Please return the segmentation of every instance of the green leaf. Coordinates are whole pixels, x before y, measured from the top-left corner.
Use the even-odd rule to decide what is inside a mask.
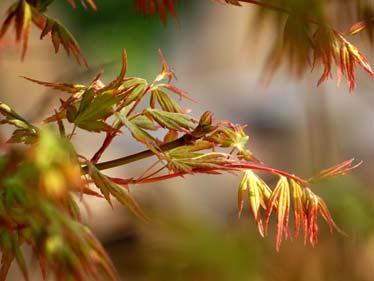
[[[151,135],[141,128],[132,122],[125,119],[124,122],[124,123],[126,126],[130,131],[135,139],[145,144],[149,145],[149,144],[153,145],[157,142],[156,141]]]
[[[150,120],[147,116],[143,115],[137,115],[135,118],[131,119],[131,122],[140,128],[148,130],[155,130],[159,129],[159,126],[152,121],[154,120]]]
[[[212,145],[210,142],[202,140],[200,140],[193,143],[195,144],[182,146],[170,150],[166,153],[172,158],[189,158],[201,155],[203,154],[195,152],[199,151],[213,148],[212,147]]]
[[[75,120],[76,123],[84,122],[90,120],[96,120],[104,118],[111,114],[113,111],[113,106],[119,102],[124,97],[120,96],[115,96],[110,92],[105,92],[96,96],[89,101],[83,99],[80,107],[78,113],[78,115]],[[87,99],[90,99],[89,95]],[[90,102],[89,105],[86,103]],[[83,107],[82,109],[81,111],[81,107]]]
[[[152,100],[156,98],[161,107],[164,111],[179,113],[182,113],[182,109],[181,108],[174,100],[170,98],[168,94],[157,88],[152,91]]]
[[[148,88],[148,84],[146,80],[139,78],[131,78],[124,82],[118,89],[120,91],[124,91],[128,94],[127,95],[125,99],[124,104],[127,105],[142,98],[145,93],[146,89]]]
[[[169,112],[156,109],[147,109],[143,112],[147,115],[154,119],[158,124],[164,128],[165,128],[178,131],[188,132],[195,127],[195,120],[190,116],[185,114],[179,113]]]
[[[95,89],[89,88],[82,94],[82,99],[79,105],[78,115],[79,114],[80,114],[86,110],[91,103],[94,98],[95,93],[94,90]]]
[[[91,120],[87,120],[89,121],[79,122],[80,123],[76,122],[75,124],[82,129],[89,131],[96,132],[100,132],[105,131],[107,132],[115,130],[110,126],[103,121]]]
[[[226,153],[212,152],[208,152],[204,153],[199,151],[207,150],[208,149],[212,149],[212,144],[207,141],[201,140],[191,145],[187,145],[178,147],[170,150],[165,153],[169,162],[168,164],[168,168],[176,172],[190,172],[194,169],[215,168],[223,168],[223,166],[232,162]]]
[[[148,220],[147,216],[144,213],[140,208],[137,202],[132,198],[127,190],[114,183],[107,177],[103,174],[92,164],[88,164],[91,177],[95,184],[100,190],[108,202],[111,204],[110,196],[114,197],[122,204],[129,208],[135,215],[144,220]]]
[[[133,102],[129,104],[124,107],[118,112],[117,111],[114,115],[118,118],[114,121],[113,126],[113,128],[118,129],[120,129],[123,124],[125,123],[122,121],[126,119],[128,114],[131,110],[135,104],[136,103],[134,100]]]
[[[225,153],[213,152],[203,154],[201,153],[191,153],[187,154],[185,158],[172,158],[168,159],[168,168],[174,172],[178,172],[191,173],[195,169],[200,169],[200,171],[204,171],[205,168],[209,173],[213,169],[225,169],[225,165],[232,163],[232,160],[229,159],[229,155]]]
[[[67,112],[67,116],[69,121],[74,123],[79,127],[86,130],[98,132],[103,131],[113,131],[113,128],[104,122],[104,118],[105,119],[113,113],[113,106],[115,105],[123,99],[123,96],[119,95],[115,96],[111,91],[104,92],[94,96],[94,89],[90,89],[85,92],[79,105],[79,108],[77,112],[72,112],[69,116],[69,108],[76,108],[73,106],[69,107]]]

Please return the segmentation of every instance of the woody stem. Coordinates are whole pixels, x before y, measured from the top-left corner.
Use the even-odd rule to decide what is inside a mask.
[[[149,149],[130,155],[123,157],[100,163],[94,164],[97,169],[102,170],[108,169],[121,166],[147,158],[155,155],[153,151]],[[166,151],[189,143],[195,139],[195,137],[187,134],[175,140],[162,145],[158,148],[162,151]],[[88,173],[88,166],[82,166],[82,170],[84,174]]]

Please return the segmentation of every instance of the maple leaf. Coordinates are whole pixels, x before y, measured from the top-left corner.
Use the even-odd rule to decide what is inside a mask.
[[[87,62],[82,54],[79,46],[77,42],[71,33],[60,23],[56,20],[52,18],[44,16],[44,23],[42,28],[42,32],[39,38],[43,39],[46,35],[50,35],[56,54],[59,50],[61,44],[68,55],[72,54],[80,65],[83,62],[87,67]]]
[[[257,223],[258,229],[261,236],[264,236],[264,231],[262,219],[260,213],[261,207],[266,209],[267,204],[272,192],[265,182],[260,178],[251,170],[245,170],[239,187],[238,194],[238,201],[237,206],[239,218],[243,210],[244,200],[243,196],[246,191],[248,194],[248,198],[250,209]]]
[[[290,206],[290,190],[287,177],[281,176],[278,181],[276,186],[272,192],[268,201],[265,217],[265,231],[266,233],[269,220],[270,216],[273,210],[276,208],[277,216],[277,225],[276,246],[276,250],[279,251],[282,240],[283,232],[288,238],[288,226]]]
[[[48,34],[50,36],[56,52],[57,53],[62,44],[68,55],[72,53],[78,63],[83,62],[87,67],[87,63],[81,52],[78,44],[70,32],[60,23],[56,20],[42,13],[51,2],[35,3],[31,2],[31,4],[25,0],[20,0],[11,5],[7,12],[7,15],[0,30],[0,40],[4,37],[10,26],[14,21],[16,37],[16,42],[22,45],[21,57],[22,61],[25,57],[28,45],[28,41],[31,23],[34,23],[42,32],[40,37],[41,39]]]
[[[346,78],[349,90],[353,91],[356,86],[355,71],[356,65],[360,66],[374,78],[374,73],[365,56],[340,33],[323,28],[319,28],[314,35],[313,62],[313,66],[318,61],[322,63],[324,70],[318,82],[319,85],[332,76],[332,65],[336,63],[337,69],[337,84],[339,85],[342,76]]]
[[[165,24],[167,23],[167,18],[169,12],[176,21],[177,16],[176,11],[176,7],[179,1],[180,0],[134,0],[135,6],[136,8],[144,14],[153,14],[158,13],[162,22]]]
[[[301,227],[304,232],[304,244],[309,240],[312,246],[316,246],[318,239],[318,214],[322,217],[328,226],[331,232],[335,230],[340,233],[343,233],[335,223],[329,210],[323,199],[310,190],[310,185],[318,180],[327,179],[336,176],[343,175],[362,164],[360,163],[353,165],[353,159],[351,159],[329,168],[322,171],[315,176],[306,181],[289,174],[271,169],[263,169],[263,171],[271,172],[279,176],[279,180],[273,190],[251,170],[255,168],[261,170],[261,167],[253,167],[249,170],[245,170],[238,190],[238,214],[241,215],[243,209],[244,199],[243,195],[248,191],[248,201],[251,212],[257,224],[260,235],[263,236],[267,233],[268,224],[272,213],[276,213],[277,221],[276,250],[279,251],[284,235],[286,239],[290,236],[289,227],[289,222],[290,210],[293,209],[294,223],[294,228],[293,237],[298,238]],[[261,216],[261,207],[265,212],[265,223],[263,223]],[[230,167],[238,167],[245,168],[245,165],[239,165],[235,164]]]
[[[127,190],[119,186],[113,182],[107,177],[98,170],[91,164],[89,164],[89,168],[90,172],[89,173],[95,184],[100,190],[103,195],[107,201],[111,204],[110,196],[114,197],[122,204],[128,207],[130,211],[132,211],[135,215],[144,220],[148,220],[148,218],[140,208],[137,202],[132,198]]]
[[[195,127],[195,121],[193,117],[185,114],[165,111],[156,109],[146,109],[143,113],[153,119],[164,128],[165,128],[178,131],[187,132],[188,132]]]
[[[27,50],[29,32],[32,20],[32,9],[26,0],[21,0],[11,5],[7,12],[7,15],[4,21],[0,30],[0,40],[1,40],[9,28],[13,21],[15,25],[16,41],[22,43],[22,48],[21,57],[23,61]]]

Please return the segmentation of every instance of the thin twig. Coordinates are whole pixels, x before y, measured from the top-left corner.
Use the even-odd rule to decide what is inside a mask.
[[[137,153],[112,160],[95,164],[95,167],[100,170],[104,170],[124,165],[150,157],[155,156],[154,152],[149,149]],[[176,140],[170,142],[162,145],[159,147],[161,151],[165,151],[184,145],[188,144],[196,138],[190,134],[186,134]],[[83,173],[88,173],[88,166],[83,166],[82,169]]]

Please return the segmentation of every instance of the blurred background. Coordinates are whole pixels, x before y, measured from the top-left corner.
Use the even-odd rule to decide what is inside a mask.
[[[374,280],[374,173],[374,101],[372,81],[362,70],[358,71],[358,87],[352,96],[343,84],[338,89],[333,81],[316,88],[319,71],[308,73],[301,79],[294,80],[284,68],[278,71],[268,85],[261,85],[268,54],[276,35],[267,21],[259,22],[256,8],[250,5],[239,7],[216,4],[209,1],[180,1],[178,23],[170,19],[165,27],[157,17],[144,17],[136,12],[131,1],[97,0],[98,11],[72,10],[63,0],[49,12],[61,20],[76,36],[89,63],[88,69],[79,66],[62,52],[56,56],[49,41],[38,41],[39,32],[33,29],[26,61],[22,62],[10,36],[4,42],[0,54],[0,99],[28,118],[40,121],[58,101],[60,93],[50,91],[21,79],[21,75],[41,80],[55,82],[89,82],[99,71],[104,70],[104,81],[110,81],[119,72],[122,48],[126,48],[129,60],[128,75],[153,79],[160,69],[157,49],[161,48],[178,77],[177,86],[185,90],[198,102],[185,104],[196,116],[206,110],[215,111],[217,119],[228,119],[234,122],[248,124],[247,131],[250,137],[250,147],[257,157],[269,166],[307,177],[319,170],[353,157],[364,161],[363,165],[351,174],[313,187],[316,193],[325,199],[337,223],[348,235],[331,234],[322,222],[318,247],[304,246],[301,240],[284,242],[279,253],[275,252],[274,227],[267,238],[262,239],[257,232],[253,219],[247,213],[239,220],[236,213],[236,193],[240,178],[232,175],[213,176],[201,175],[154,184],[133,187],[131,191],[142,207],[153,219],[148,226],[136,219],[123,207],[116,205],[113,209],[101,200],[87,199],[86,221],[98,236],[111,256],[123,280],[184,280],[195,281],[216,280],[301,280],[305,281],[328,280]],[[122,134],[102,158],[107,160],[139,151],[143,148],[130,140],[128,134]],[[79,153],[90,157],[102,142],[104,136],[80,134],[75,140]],[[111,175],[128,178],[150,162],[142,162],[135,165],[111,170]],[[357,44],[370,61],[374,61],[373,50],[363,42]],[[8,280],[21,280],[15,265]],[[0,4],[0,10],[4,11],[11,1],[3,0]],[[274,179],[264,177],[270,184]],[[34,281],[41,277],[36,273]]]

